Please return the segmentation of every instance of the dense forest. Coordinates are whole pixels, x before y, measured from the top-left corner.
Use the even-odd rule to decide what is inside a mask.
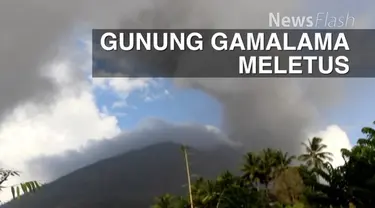
[[[259,152],[250,152],[244,155],[243,163],[240,176],[226,171],[213,180],[202,178],[192,178],[188,161],[188,147],[182,147],[186,165],[188,196],[174,196],[167,193],[156,198],[153,208],[242,208],[282,207],[299,208],[334,208],[355,207],[366,208],[375,207],[375,130],[370,127],[364,127],[362,131],[365,137],[358,140],[356,145],[351,150],[345,149],[341,150],[345,163],[340,167],[332,167],[332,153],[326,151],[326,146],[323,139],[315,137],[303,144],[305,151],[302,155],[294,156],[280,150],[272,149],[265,149]]]

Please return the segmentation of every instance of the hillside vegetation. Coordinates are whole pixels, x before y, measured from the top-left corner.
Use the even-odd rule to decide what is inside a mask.
[[[344,165],[337,167],[331,166],[332,154],[326,151],[327,146],[323,143],[324,139],[315,137],[303,144],[305,152],[297,157],[279,150],[271,149],[265,149],[259,152],[250,152],[244,155],[241,174],[235,174],[228,171],[222,173],[213,180],[200,177],[192,183],[188,196],[174,196],[168,193],[155,199],[154,208],[181,208],[185,207],[194,208],[266,208],[270,207],[311,208],[329,208],[355,207],[366,208],[375,207],[375,129],[365,126],[362,130],[366,137],[358,140],[356,145],[350,150],[342,148],[342,156],[345,161]],[[301,165],[293,166],[295,160],[299,161]],[[189,170],[186,175],[189,179]]]
[[[276,208],[286,207],[291,208],[344,208],[348,207],[367,208],[375,207],[375,130],[370,127],[364,127],[362,131],[366,137],[358,140],[356,145],[350,149],[342,149],[342,156],[346,162],[342,166],[336,167],[331,166],[332,154],[326,151],[327,147],[324,143],[324,139],[315,137],[302,144],[305,150],[303,154],[294,156],[280,150],[268,148],[258,152],[249,152],[243,155],[242,160],[237,150],[226,147],[203,151],[184,147],[179,151],[179,145],[171,143],[163,143],[150,146],[146,148],[129,152],[85,167],[44,186],[39,191],[27,193],[0,207],[3,208],[68,208],[81,207],[100,208],[104,207],[111,208],[141,208],[145,207],[162,208]]]

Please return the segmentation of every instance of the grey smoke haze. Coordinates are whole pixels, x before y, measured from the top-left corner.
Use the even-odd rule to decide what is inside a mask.
[[[235,145],[223,134],[218,130],[212,127],[193,124],[175,124],[163,121],[159,119],[147,119],[133,131],[129,132],[124,132],[117,137],[105,140],[93,140],[83,147],[78,150],[67,151],[62,154],[51,156],[43,156],[33,159],[28,163],[29,167],[28,169],[43,180],[51,180],[87,165],[97,161],[121,154],[130,150],[142,148],[149,145],[161,142],[167,142],[172,141],[180,144],[184,144],[194,148],[205,149],[215,148],[218,145]]]
[[[120,0],[67,0],[63,1],[51,0],[36,0],[32,1],[10,0],[2,0],[0,4],[0,25],[1,29],[0,44],[0,94],[2,98],[0,105],[0,113],[21,102],[46,96],[53,92],[53,85],[39,73],[41,65],[55,57],[57,46],[69,39],[71,31],[82,24],[99,28],[135,28],[268,28],[268,12],[280,12],[291,15],[296,14],[313,14],[317,11],[336,11],[335,0],[331,5],[327,5],[326,1],[303,1],[299,0],[279,1],[264,0],[260,1],[239,0],[235,1],[219,0],[193,1],[179,0],[140,0],[136,1]],[[179,84],[204,90],[222,103],[224,111],[223,129],[232,139],[240,141],[245,144],[251,149],[257,149],[268,146],[283,148],[292,152],[297,152],[305,131],[315,124],[319,111],[332,101],[336,101],[343,90],[334,80],[313,80],[308,83],[288,80],[262,79],[255,80],[223,79],[190,79],[188,80],[176,80]],[[60,157],[45,158],[40,161],[51,166],[43,168],[51,170],[55,169],[61,172],[69,171],[98,159],[110,156],[122,149],[112,150],[125,145],[112,145],[108,140],[108,144],[103,142],[103,146],[97,145],[83,149],[81,154],[72,152]],[[353,14],[360,15],[364,8],[373,8],[373,3],[367,0],[353,8],[351,4],[341,1],[339,5],[347,10],[354,9]],[[51,168],[54,160],[66,162],[66,166]],[[146,131],[151,138],[155,135],[150,132]],[[192,138],[203,138],[196,135],[192,134]],[[309,8],[313,10],[306,13]]]
[[[256,79],[252,80],[246,79],[197,79],[188,81],[189,85],[204,90],[219,100],[223,105],[224,117],[223,130],[228,134],[230,138],[239,141],[251,150],[257,150],[267,147],[279,148],[292,153],[299,153],[301,143],[307,139],[305,137],[307,132],[312,130],[311,127],[315,125],[322,107],[327,107],[335,101],[331,100],[340,98],[340,89],[341,83],[337,80],[327,82],[323,80],[313,80],[311,85],[296,80],[288,79]],[[320,93],[315,95],[311,90],[315,90]]]
[[[340,93],[340,81],[325,80],[311,81],[306,84],[306,80],[302,83],[295,80],[281,79],[277,80],[272,79],[178,79],[176,83],[189,87],[193,87],[204,91],[218,100],[223,106],[224,115],[223,122],[223,129],[231,139],[239,141],[251,150],[258,150],[265,147],[281,148],[293,153],[299,153],[301,142],[305,140],[304,136],[316,119],[320,108],[324,107],[333,100],[338,100]],[[152,9],[141,12],[141,18],[136,21],[130,19],[122,22],[122,28],[245,28],[267,28],[269,11],[278,11],[292,15],[301,13],[305,8],[301,6],[302,2],[298,1],[278,4],[256,4],[257,8],[253,8],[254,4],[242,1],[235,5],[229,4],[222,1],[215,1],[216,4],[203,4],[196,2],[191,3],[175,1],[172,3],[162,4]],[[198,67],[206,66],[205,62],[199,63],[193,63],[187,59],[181,58],[173,67],[177,67],[184,71],[189,70],[194,71]],[[249,21],[253,18],[260,18],[255,21]],[[168,60],[169,56],[161,58]],[[214,64],[220,64],[219,59]],[[186,11],[198,11],[192,13]]]

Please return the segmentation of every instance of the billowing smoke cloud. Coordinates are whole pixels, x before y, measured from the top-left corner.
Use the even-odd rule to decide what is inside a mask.
[[[332,99],[338,99],[340,90],[340,82],[329,80],[314,81],[310,85],[297,80],[285,79],[198,79],[187,81],[192,86],[202,89],[210,94],[217,99],[223,104],[224,116],[223,130],[228,134],[230,138],[239,141],[251,150],[259,150],[266,147],[279,148],[292,153],[299,153],[301,142],[305,141],[306,132],[311,131],[311,127],[315,125],[321,108],[333,103]],[[319,96],[313,96],[313,90],[320,92]],[[179,80],[181,83],[187,80]]]
[[[142,148],[149,145],[161,142],[173,142],[187,145],[194,148],[207,149],[217,147],[217,145],[229,145],[236,146],[227,137],[214,127],[191,124],[173,124],[157,119],[147,119],[136,129],[130,132],[124,132],[115,138],[103,140],[93,140],[83,147],[78,150],[67,151],[62,154],[50,156],[43,156],[33,159],[28,163],[29,169],[33,174],[37,175],[45,180],[49,181],[82,167],[100,160],[119,155],[130,150]]]
[[[292,153],[300,153],[301,142],[305,141],[307,132],[314,131],[313,127],[317,125],[320,118],[319,113],[341,100],[344,90],[344,80],[322,79],[318,80],[272,79],[205,79],[177,79],[175,83],[202,90],[216,98],[223,106],[224,116],[222,129],[228,134],[230,138],[243,144],[250,150],[258,150],[265,147],[281,148]],[[153,8],[141,11],[139,19],[126,19],[120,24],[124,28],[268,28],[268,12],[279,12],[284,15],[313,15],[321,11],[321,7],[313,7],[323,2],[316,2],[312,5],[305,1],[270,2],[238,1],[231,3],[224,1],[207,1],[203,3],[196,1],[175,1],[171,2],[165,1]],[[186,70],[196,71],[199,67],[206,69],[211,62],[204,60],[200,63],[193,62],[185,57],[178,57],[175,67],[187,74]],[[331,11],[327,8],[328,15],[338,15],[333,6]],[[361,15],[357,17],[356,24],[361,28]],[[348,11],[352,16],[362,9]],[[176,58],[172,53],[172,57],[161,57],[165,60]],[[215,60],[215,64],[220,65],[220,60]],[[212,67],[206,70],[216,70]]]
[[[333,1],[331,6],[325,1],[304,1],[298,0],[278,1],[266,0],[260,1],[238,0],[234,1],[220,0],[194,0],[190,1],[182,0],[140,0],[136,1],[124,0],[67,0],[63,1],[51,0],[37,0],[33,1],[13,0],[2,0],[0,4],[0,25],[1,29],[0,42],[0,94],[2,98],[0,104],[1,113],[19,103],[29,100],[39,100],[53,92],[53,86],[42,74],[43,66],[54,58],[61,43],[66,43],[76,29],[85,27],[108,28],[116,27],[139,28],[268,28],[268,12],[280,12],[286,15],[309,15],[321,10],[330,11],[335,11],[337,6]],[[259,149],[267,146],[278,147],[294,152],[298,151],[300,141],[304,140],[303,135],[316,121],[320,109],[333,101],[338,100],[341,90],[339,85],[331,79],[325,80],[300,81],[281,79],[250,79],[246,80],[234,79],[189,79],[185,80],[176,80],[179,84],[204,90],[222,103],[224,111],[223,130],[228,134],[230,138],[241,142],[251,149]],[[119,152],[124,145],[117,145],[108,141],[108,143],[97,143],[82,150],[83,154],[71,151],[69,160],[62,159],[58,157],[46,158],[42,161],[71,161],[64,170],[53,167],[61,173],[72,170],[95,160],[113,155],[112,152]],[[358,15],[360,21],[360,15],[364,8],[373,11],[373,4],[369,1],[361,2],[362,8],[356,8],[352,15]],[[353,3],[348,4],[340,0],[340,5],[345,7],[346,12],[352,8]],[[193,138],[205,138],[191,132],[187,127],[186,134]],[[145,131],[140,137],[145,138],[147,133],[154,137],[154,131]],[[161,128],[165,130],[173,132],[173,129]],[[71,158],[77,158],[78,164]],[[365,21],[372,18],[367,16]],[[204,137],[204,132],[200,131]]]
[[[57,52],[58,46],[67,41],[71,36],[71,32],[80,27],[99,27],[103,28],[120,27],[155,28],[268,28],[268,12],[280,12],[291,15],[296,14],[303,14],[309,8],[314,8],[309,1],[302,1],[292,0],[279,2],[271,1],[258,1],[238,0],[234,2],[230,2],[223,0],[194,1],[172,0],[141,0],[136,2],[123,0],[100,1],[84,0],[71,0],[65,1],[49,0],[26,1],[16,0],[5,0],[0,3],[0,11],[1,15],[0,22],[1,31],[0,42],[0,94],[3,98],[0,104],[0,113],[18,103],[29,99],[40,100],[40,96],[49,97],[45,93],[50,91],[52,84],[41,75],[42,66],[52,60]],[[323,2],[314,1],[314,5],[318,5]],[[318,7],[306,15],[322,8]],[[362,9],[358,9],[355,13],[359,14]]]
[[[315,122],[322,107],[326,107],[333,101],[339,100],[342,87],[339,80],[299,81],[287,79],[177,79],[177,83],[202,90],[216,98],[223,106],[224,112],[223,129],[231,139],[239,141],[251,150],[258,150],[265,147],[281,148],[292,153],[299,153],[301,142],[305,140],[306,133]],[[129,20],[121,23],[124,28],[268,28],[268,12],[275,11],[291,15],[299,14],[307,8],[301,1],[292,1],[275,4],[260,3],[255,5],[247,1],[239,1],[235,4],[229,4],[223,1],[207,1],[203,4],[194,1],[190,3],[176,1],[172,3],[162,4],[150,10],[143,10],[141,18],[137,21]],[[154,57],[166,60],[178,60],[177,64],[170,66],[169,62],[163,67],[175,67],[182,71],[190,70],[194,71],[201,67],[206,69],[208,61],[203,61],[199,63],[193,62],[185,57],[175,57],[174,53],[169,57]],[[215,60],[215,64],[221,64],[220,60]],[[213,67],[206,70],[215,70]],[[255,21],[250,20],[257,17]]]
[[[1,15],[0,22],[1,31],[0,42],[0,93],[3,98],[0,104],[0,113],[21,101],[31,98],[39,100],[41,95],[47,97],[44,93],[51,89],[51,83],[41,75],[42,66],[53,59],[59,45],[65,41],[75,29],[83,26],[107,28],[116,27],[163,28],[264,28],[268,26],[268,12],[280,12],[291,15],[296,14],[311,14],[322,9],[321,5],[327,5],[324,1],[316,1],[312,2],[292,0],[279,2],[271,1],[255,1],[239,0],[230,3],[224,0],[193,1],[149,0],[132,1],[116,0],[107,1],[77,0],[60,1],[52,0],[23,1],[19,0],[5,0],[0,3],[0,11]],[[371,8],[370,1],[366,1],[361,8],[355,8],[352,14],[362,18],[361,12],[366,11]],[[346,8],[343,10],[353,10],[351,6],[344,2],[340,2],[340,6]],[[324,8],[333,11],[337,5],[332,3],[331,7]],[[364,22],[368,22],[370,18],[366,13]],[[314,11],[305,13],[309,7]]]
[[[120,22],[120,15],[129,14],[129,11],[140,11],[134,7],[138,7],[143,4],[148,6],[152,5],[151,1],[138,3],[126,1],[113,1],[109,2],[84,0],[72,1],[60,1],[54,0],[50,1],[42,0],[30,1],[14,0],[5,0],[0,2],[0,69],[0,94],[2,98],[0,102],[0,114],[10,111],[16,105],[29,101],[51,101],[57,87],[47,78],[48,74],[44,68],[48,64],[50,64],[59,52],[61,45],[66,45],[71,39],[74,32],[77,27],[81,27],[83,23],[91,23],[95,25],[112,27]],[[135,14],[130,14],[134,17]]]

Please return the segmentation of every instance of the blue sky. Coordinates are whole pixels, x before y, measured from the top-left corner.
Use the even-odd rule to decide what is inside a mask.
[[[168,89],[169,95],[160,96],[152,101],[146,102],[144,91],[136,91],[131,93],[127,99],[128,106],[114,109],[110,112],[124,113],[127,115],[118,116],[119,126],[123,129],[131,129],[138,125],[143,119],[152,117],[159,118],[167,121],[181,123],[190,122],[220,127],[222,114],[221,105],[213,98],[203,92],[196,90],[175,87],[169,80],[165,79],[158,83],[163,88],[153,88],[147,93],[156,95]],[[322,129],[326,126],[335,124],[339,126],[347,133],[353,145],[357,139],[363,135],[360,131],[363,126],[370,125],[375,118],[375,113],[373,109],[375,103],[375,99],[365,95],[367,90],[375,86],[370,78],[354,81],[346,85],[345,96],[338,104],[322,113]],[[104,106],[110,107],[117,99],[115,94],[96,90],[95,95],[97,100],[97,104],[101,109]]]
[[[144,102],[143,92],[133,92],[127,99],[127,103],[132,106],[136,106],[136,108],[126,107],[116,109],[116,112],[126,113],[127,115],[118,117],[120,127],[123,129],[130,129],[134,127],[145,118],[150,117],[155,117],[174,122],[190,122],[213,125],[220,127],[221,115],[221,107],[219,103],[207,94],[196,90],[188,89],[179,89],[175,87],[168,81],[164,79],[162,86],[169,91],[170,96],[163,96],[150,102]],[[370,79],[364,79],[354,82],[350,82],[345,90],[345,99],[333,108],[322,113],[322,128],[329,125],[339,125],[348,135],[353,145],[358,138],[362,137],[361,128],[364,126],[370,126],[375,118],[375,113],[374,109],[375,103],[375,98],[368,96],[375,87],[375,83]],[[329,11],[329,15],[345,15],[350,7],[350,14],[356,17],[356,24],[362,20],[361,13],[365,8],[358,4],[353,7],[352,2],[344,1],[341,5],[331,4],[326,4],[327,8],[323,10],[321,4],[314,4],[304,7],[300,12],[311,15],[320,12]],[[100,108],[104,106],[110,107],[113,102],[116,101],[116,96],[106,92],[105,93],[97,91],[95,92],[97,103]],[[160,93],[161,89],[155,89],[148,93],[153,94]],[[334,9],[332,8],[344,8],[344,10]]]
[[[356,141],[356,140],[364,135],[361,132],[361,128],[365,126],[371,126],[373,121],[375,120],[375,98],[371,96],[372,92],[375,87],[374,79],[361,78],[363,79],[358,79],[351,83],[347,87],[346,97],[340,104],[340,105],[325,116],[327,122],[337,124],[344,130],[346,131],[352,143]]]
[[[167,89],[170,94],[161,96],[151,101],[145,101],[144,94],[143,92],[138,91],[131,93],[127,99],[127,103],[129,106],[114,109],[112,112],[118,112],[125,113],[128,115],[120,116],[118,118],[120,127],[124,129],[131,129],[141,122],[143,119],[153,117],[162,119],[167,121],[180,123],[184,122],[188,122],[218,126],[220,125],[221,115],[221,107],[219,103],[208,95],[198,90],[178,88],[174,87],[170,80],[164,80],[158,83],[163,86],[163,89],[158,88],[150,91],[149,94],[157,95]],[[108,93],[106,92],[96,91],[95,96],[96,94],[97,103],[100,108],[107,105],[107,109],[117,99],[115,94]]]

